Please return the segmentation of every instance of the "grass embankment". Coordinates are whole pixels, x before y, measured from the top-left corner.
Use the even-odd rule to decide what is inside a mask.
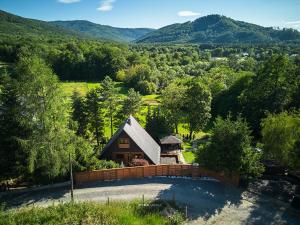
[[[137,201],[132,202],[111,202],[109,205],[92,202],[60,204],[56,206],[51,206],[46,208],[40,207],[27,207],[16,210],[8,211],[0,211],[0,225],[31,224],[53,224],[57,225],[64,224],[80,225],[78,224],[91,225],[95,225],[99,224],[104,225],[125,225],[156,224],[158,225],[163,224],[167,225],[168,224],[182,224],[183,218],[181,214],[177,212],[169,218],[163,216],[160,212],[165,209],[166,205],[160,203],[153,206],[143,206]]]

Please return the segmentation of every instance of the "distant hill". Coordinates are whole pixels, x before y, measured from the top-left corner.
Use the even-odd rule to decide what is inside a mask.
[[[192,22],[188,22],[180,24],[173,24],[159,29],[147,34],[136,41],[138,43],[231,43],[237,43],[241,44],[246,43],[268,43],[295,42],[300,43],[300,32],[290,29],[277,30],[270,27],[264,27],[257,25],[240,21],[237,21],[227,17],[218,15],[208,15],[210,16],[201,17]]]
[[[140,38],[148,33],[152,31],[154,31],[154,29],[144,28],[119,28],[103,25],[93,23],[88,21],[82,20],[76,20],[72,21],[54,21],[49,23],[56,25],[76,31],[91,36],[89,37],[105,39],[114,41],[125,42],[130,42]]]
[[[54,36],[77,37],[81,37],[82,35],[77,32],[72,31],[61,27],[54,24],[51,24],[47,22],[39,20],[29,19],[14,15],[1,10],[0,11],[0,34],[9,35],[18,35],[22,36],[33,35],[41,35]]]

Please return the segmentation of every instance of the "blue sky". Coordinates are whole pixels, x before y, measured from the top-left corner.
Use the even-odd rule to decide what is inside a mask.
[[[6,11],[25,17],[49,21],[56,20],[73,20],[77,19],[84,20],[88,20],[97,23],[119,27],[146,27],[157,28],[174,23],[187,21],[196,19],[198,17],[210,14],[221,14],[232,18],[265,26],[290,27],[300,30],[300,0],[0,0],[0,9]]]

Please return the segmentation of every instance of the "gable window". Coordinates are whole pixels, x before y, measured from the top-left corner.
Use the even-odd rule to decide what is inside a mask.
[[[118,143],[119,148],[129,148],[130,146],[129,142],[129,138],[119,138]]]

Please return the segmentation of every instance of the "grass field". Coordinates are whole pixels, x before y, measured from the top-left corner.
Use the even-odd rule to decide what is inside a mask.
[[[156,204],[159,205],[154,207],[146,206],[142,206],[141,202],[134,201],[132,202],[111,202],[109,205],[92,202],[60,204],[56,206],[51,206],[46,208],[40,207],[27,207],[16,210],[8,211],[0,211],[0,224],[6,225],[25,224],[53,224],[57,225],[64,224],[81,225],[79,224],[90,225],[134,225],[147,224],[151,225],[183,224],[183,218],[180,213],[175,214],[170,218],[164,217],[159,213],[167,206],[162,203]]]

